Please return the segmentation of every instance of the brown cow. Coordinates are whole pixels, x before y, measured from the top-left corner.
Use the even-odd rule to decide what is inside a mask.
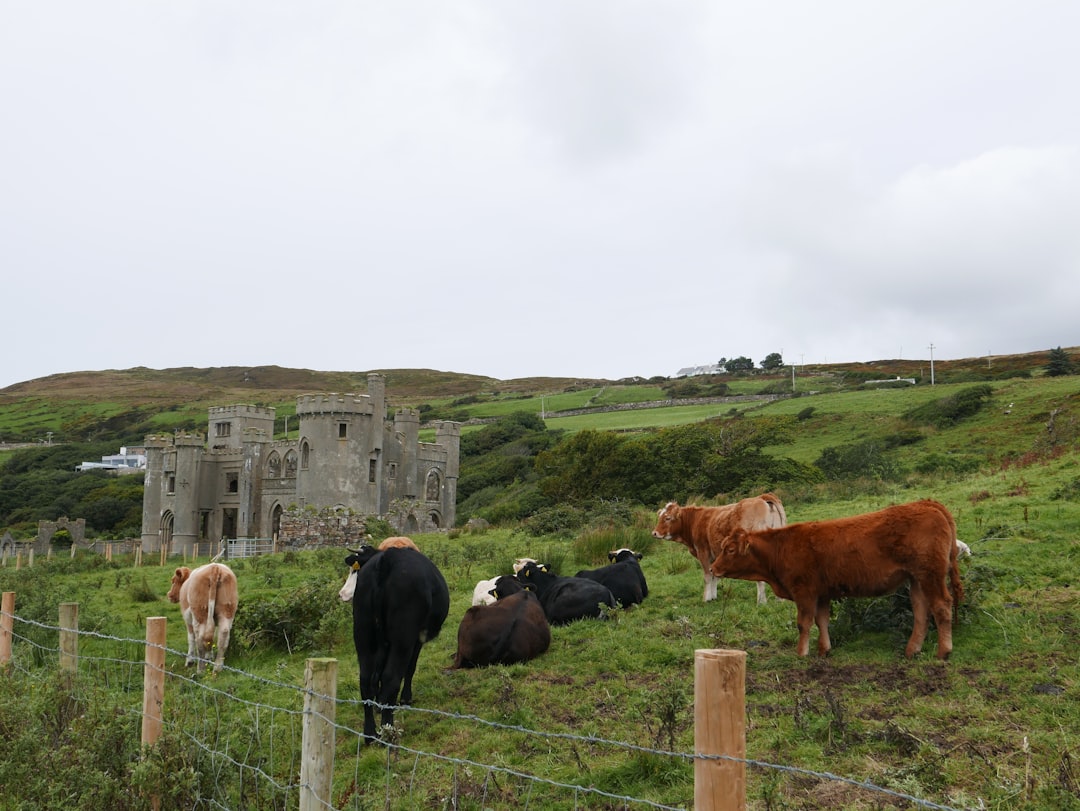
[[[786,514],[780,499],[770,492],[728,505],[711,507],[701,506],[681,506],[672,501],[659,511],[657,524],[652,534],[655,538],[675,541],[684,544],[702,566],[704,577],[704,601],[716,600],[718,579],[711,573],[711,565],[718,555],[722,542],[738,528],[750,530],[780,527],[786,525]],[[759,583],[757,601],[760,605],[766,603],[765,583]]]
[[[393,536],[385,539],[377,547],[380,552],[390,548],[409,548],[420,551],[414,542],[410,538],[403,536]]]
[[[796,523],[781,528],[753,531],[737,530],[724,542],[711,570],[715,576],[767,581],[777,596],[797,603],[798,656],[808,655],[810,626],[816,622],[819,630],[818,653],[825,656],[831,648],[828,630],[831,600],[847,597],[872,597],[891,593],[905,583],[909,584],[914,626],[904,654],[909,658],[921,650],[928,628],[928,616],[932,613],[938,632],[937,657],[947,659],[952,649],[952,613],[964,595],[958,572],[955,523],[949,511],[940,502],[926,500],[890,507],[876,512],[839,519]]]
[[[550,645],[551,635],[550,626],[540,602],[533,592],[523,590],[505,597],[490,605],[474,605],[467,610],[458,628],[458,645],[453,664],[454,668],[480,667],[495,664],[511,664],[527,661],[544,653]]]
[[[216,628],[216,654],[214,670],[219,673],[223,664],[230,638],[232,625],[238,605],[238,589],[235,574],[223,563],[210,563],[192,570],[187,567],[179,567],[175,571],[167,598],[174,603],[179,603],[187,631],[188,643],[186,666],[196,662],[196,671],[201,671],[203,663],[208,662],[215,643],[215,624]]]

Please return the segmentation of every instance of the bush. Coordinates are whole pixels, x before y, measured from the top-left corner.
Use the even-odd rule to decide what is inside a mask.
[[[992,388],[988,385],[980,385],[962,390],[951,396],[932,401],[909,411],[902,416],[910,422],[929,425],[940,428],[946,428],[955,425],[962,420],[975,415],[988,403],[993,393]]]

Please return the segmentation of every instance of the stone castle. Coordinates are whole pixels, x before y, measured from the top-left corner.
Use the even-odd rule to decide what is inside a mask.
[[[143,550],[187,551],[196,544],[227,538],[279,538],[285,517],[299,512],[340,514],[342,522],[359,515],[385,518],[403,535],[454,527],[459,466],[460,425],[452,422],[437,423],[435,443],[419,442],[419,413],[412,409],[398,409],[391,424],[386,420],[385,383],[381,375],[369,374],[367,394],[315,394],[298,397],[296,410],[299,426],[297,439],[274,440],[275,409],[248,404],[209,408],[208,434],[147,435],[145,445],[147,458],[141,534]]]

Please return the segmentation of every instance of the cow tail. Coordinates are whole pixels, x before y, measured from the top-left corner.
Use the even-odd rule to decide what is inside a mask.
[[[213,571],[213,576],[209,578],[207,606],[207,619],[212,622],[216,621],[216,608],[217,592],[222,575],[220,569],[215,567]]]

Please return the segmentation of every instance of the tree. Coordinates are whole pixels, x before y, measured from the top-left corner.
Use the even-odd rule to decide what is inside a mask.
[[[1058,376],[1074,374],[1076,370],[1075,366],[1069,355],[1060,346],[1055,349],[1050,349],[1048,362],[1045,367],[1046,374],[1049,376]]]
[[[761,368],[766,371],[773,371],[781,368],[784,364],[781,354],[776,352],[773,352],[766,356],[766,358],[760,362]]]
[[[754,369],[754,363],[750,358],[743,356],[728,360],[725,364],[725,368],[729,373],[733,373],[751,371]]]

